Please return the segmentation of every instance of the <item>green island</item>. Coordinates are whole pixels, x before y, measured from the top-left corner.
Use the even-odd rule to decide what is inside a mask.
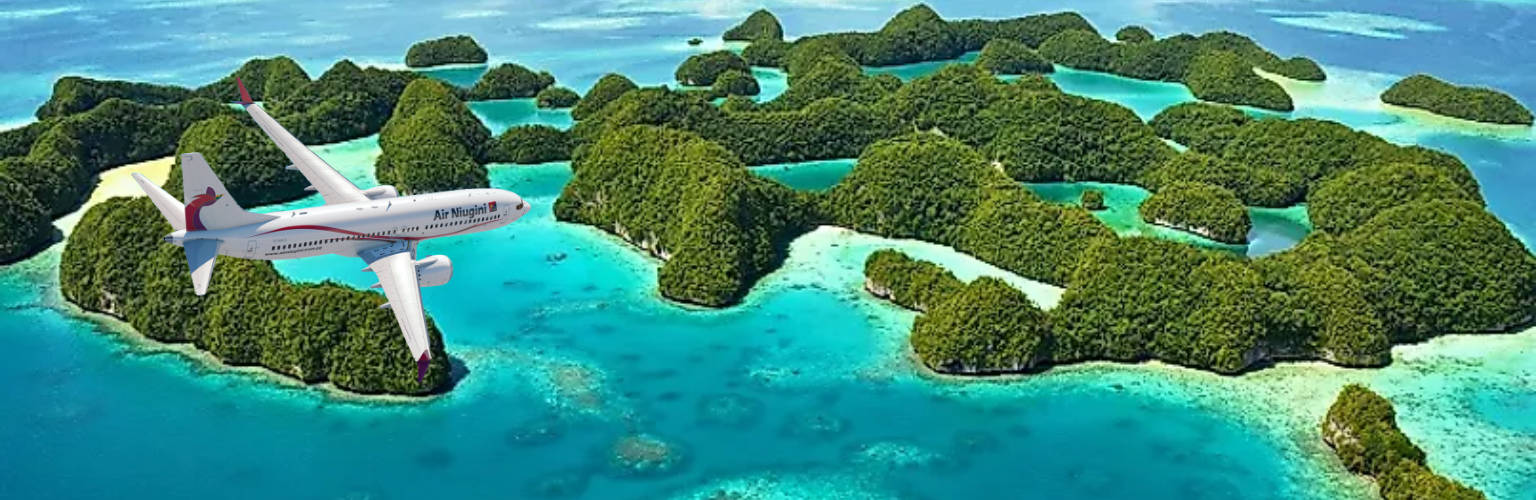
[[[1130,25],[1121,28],[1114,34],[1116,41],[1127,43],[1137,43],[1150,42],[1155,40],[1155,36],[1148,30],[1144,27],[1135,25]]]
[[[727,29],[722,35],[722,39],[728,41],[754,41],[766,39],[771,40],[783,40],[783,29],[777,17],[765,9],[760,9],[755,11],[739,24]]]
[[[524,66],[513,63],[503,63],[488,70],[468,91],[463,97],[470,100],[487,100],[529,98],[535,97],[541,92],[555,83],[554,77],[547,72],[535,72]]]
[[[1083,192],[1080,198],[1081,205],[1086,209],[1092,211],[1104,210],[1106,208],[1104,192],[1098,189],[1088,189]]]
[[[544,108],[548,109],[559,108],[572,108],[579,100],[581,96],[573,90],[566,87],[556,86],[549,86],[539,91],[535,96],[535,100],[537,108]]]
[[[1425,452],[1398,428],[1395,410],[1390,401],[1361,385],[1351,384],[1344,388],[1328,410],[1321,424],[1321,430],[1324,442],[1333,449],[1348,470],[1371,477],[1378,484],[1380,496],[1386,500],[1481,500],[1487,498],[1482,492],[1435,473],[1428,468]]]
[[[1054,66],[1033,49],[1021,42],[1004,38],[998,38],[987,42],[982,49],[975,62],[976,66],[996,74],[1049,73],[1054,72]]]
[[[180,154],[195,152],[201,153],[235,199],[247,206],[265,205],[295,200],[310,195],[305,189],[309,184],[298,171],[273,168],[273,165],[285,165],[288,161],[280,149],[252,122],[244,116],[222,115],[194,123],[182,134],[175,149],[176,159],[165,185],[168,192],[179,192],[183,184],[181,175]]]
[[[578,101],[571,111],[572,118],[576,120],[582,120],[599,110],[615,99],[631,90],[638,88],[636,84],[628,78],[620,74],[608,73],[599,78],[593,85]]]
[[[1133,78],[1185,83],[1195,96],[1203,100],[1289,112],[1294,108],[1291,99],[1279,85],[1258,75],[1252,69],[1257,68],[1295,79],[1319,81],[1326,77],[1314,62],[1304,58],[1281,59],[1245,36],[1223,31],[1198,35],[1180,34],[1156,40],[1131,42],[1111,42],[1090,29],[1058,33],[1039,45],[1038,51],[1053,62],[1078,69],[1106,72]]]
[[[720,74],[711,87],[710,94],[714,97],[743,96],[754,96],[760,94],[760,86],[756,78],[746,71],[732,69]]]
[[[1381,94],[1380,99],[1388,104],[1421,109],[1440,115],[1485,123],[1527,125],[1533,124],[1533,115],[1531,111],[1508,94],[1487,88],[1454,85],[1426,74],[1416,74],[1398,81]]]
[[[572,147],[567,132],[548,125],[523,125],[510,128],[496,138],[487,153],[487,162],[530,164],[570,160]]]
[[[736,156],[720,145],[688,132],[649,126],[630,126],[616,129],[590,145],[571,162],[572,177],[553,207],[557,220],[587,224],[609,231],[666,262],[657,271],[661,294],[669,299],[707,306],[724,306],[740,300],[756,280],[783,261],[790,240],[809,228],[811,206],[803,196],[782,185],[750,173]]]
[[[450,64],[482,64],[487,62],[488,58],[487,52],[471,37],[467,35],[455,35],[429,40],[420,41],[410,46],[405,55],[405,65],[412,68],[427,67]]]
[[[459,98],[449,84],[433,79],[411,81],[401,96],[389,120],[379,134],[380,155],[375,164],[375,176],[380,184],[393,185],[399,192],[415,194],[456,189],[489,187],[488,173],[483,164],[491,147],[490,132]]]
[[[726,50],[722,50],[689,56],[676,70],[674,75],[678,83],[689,86],[712,86],[722,74],[729,72],[750,72],[749,64],[742,57],[733,52]]]
[[[378,307],[385,301],[382,295],[332,283],[293,284],[278,274],[270,262],[219,257],[212,287],[217,292],[197,297],[189,285],[182,249],[160,241],[171,229],[147,198],[112,198],[87,211],[65,245],[59,268],[63,297],[85,310],[102,313],[124,321],[148,338],[167,343],[190,343],[233,366],[258,366],[307,383],[327,382],[342,390],[356,393],[422,395],[443,391],[450,386],[449,363],[436,325],[428,320],[433,361],[423,382],[416,382],[416,369],[391,312]]]
[[[1223,187],[1202,182],[1178,181],[1165,184],[1139,207],[1142,219],[1153,224],[1191,232],[1223,243],[1245,244],[1252,225],[1246,208],[1233,192]]]

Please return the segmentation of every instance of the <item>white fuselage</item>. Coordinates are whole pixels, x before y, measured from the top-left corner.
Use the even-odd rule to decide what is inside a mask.
[[[166,237],[167,241],[180,246],[185,239],[219,239],[218,254],[245,259],[270,260],[292,259],[328,254],[356,256],[361,250],[397,242],[414,244],[420,240],[473,233],[501,227],[515,221],[528,211],[529,207],[517,194],[497,189],[470,189],[328,205],[268,213],[276,218],[260,223],[222,229],[190,232],[178,231]]]

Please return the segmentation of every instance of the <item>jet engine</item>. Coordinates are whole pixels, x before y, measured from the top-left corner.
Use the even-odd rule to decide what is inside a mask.
[[[450,259],[444,255],[434,255],[416,261],[415,265],[418,281],[420,287],[431,287],[446,284],[452,277],[452,265]]]
[[[398,197],[398,192],[395,187],[388,185],[382,185],[365,190],[362,193],[365,197],[371,200],[378,200]]]

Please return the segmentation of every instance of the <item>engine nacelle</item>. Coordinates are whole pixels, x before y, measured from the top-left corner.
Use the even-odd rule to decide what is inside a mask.
[[[420,287],[431,287],[446,284],[452,277],[452,265],[450,259],[444,255],[434,255],[416,261],[415,265],[418,282]]]
[[[362,193],[365,197],[371,200],[378,200],[398,197],[398,192],[395,187],[388,185],[382,185],[365,190]]]

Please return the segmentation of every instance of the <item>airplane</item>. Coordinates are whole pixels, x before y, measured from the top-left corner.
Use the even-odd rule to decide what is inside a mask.
[[[247,212],[233,199],[200,153],[180,154],[185,205],[138,173],[132,176],[174,230],[163,241],[184,248],[196,295],[206,295],[217,255],[246,259],[277,260],[334,254],[359,257],[379,281],[371,287],[382,288],[387,301],[381,308],[391,308],[418,368],[418,384],[424,377],[430,362],[429,343],[419,287],[444,285],[452,276],[452,261],[442,254],[416,259],[416,248],[422,240],[482,232],[510,224],[527,213],[530,207],[518,194],[498,189],[468,189],[400,197],[394,186],[382,185],[363,191],[323,161],[253,102],[242,81],[236,79],[242,107],[293,164],[286,168],[300,172],[325,201],[321,206],[266,213]]]

